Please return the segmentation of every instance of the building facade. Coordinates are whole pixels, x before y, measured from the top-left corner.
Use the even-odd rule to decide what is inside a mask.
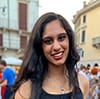
[[[13,57],[21,58],[23,55],[23,53],[26,47],[30,34],[30,33],[32,30],[32,28],[35,22],[38,17],[39,13],[39,8],[38,4],[39,6],[39,1],[37,0],[0,0],[0,58]]]
[[[77,48],[81,58],[79,63],[86,65],[86,66],[89,65],[93,66],[94,64],[98,64],[100,67],[100,0],[90,0],[88,3],[84,2],[83,3],[83,8],[81,10],[77,11],[76,15],[73,16],[73,21],[75,28],[75,33]]]

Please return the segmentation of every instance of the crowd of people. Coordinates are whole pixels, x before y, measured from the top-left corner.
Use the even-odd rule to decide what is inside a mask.
[[[89,84],[90,82],[89,86],[90,84],[89,93],[87,99],[100,99],[100,66],[96,63],[97,64],[93,64],[95,65],[91,67],[90,66],[86,66],[82,64],[81,64],[79,69],[79,73],[83,75],[89,79]]]
[[[0,73],[1,71],[0,76],[0,81],[1,95],[0,93],[1,99],[10,99],[10,97],[11,97],[13,93],[12,89],[11,89],[15,82],[16,77],[16,73],[9,65],[8,67],[6,61],[2,60],[0,60]]]

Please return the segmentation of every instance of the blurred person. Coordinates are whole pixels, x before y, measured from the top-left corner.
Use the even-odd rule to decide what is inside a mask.
[[[95,64],[94,65],[91,69],[91,74],[95,76],[97,76],[99,70],[98,65],[97,63]]]
[[[90,70],[91,66],[90,64],[87,64],[87,69]]]
[[[76,49],[75,44],[74,37],[74,33],[72,29],[66,19],[62,16],[58,14],[51,12],[50,12],[43,15],[39,18],[34,26],[32,33],[30,36],[30,39],[28,44],[27,51],[25,54],[24,60],[19,73],[17,79],[13,88],[14,92],[13,97],[11,98],[16,99],[60,99],[62,96],[62,99],[86,99],[89,89],[89,82],[87,78],[77,72],[75,66],[76,66],[78,61],[79,61],[79,56]]]
[[[97,74],[98,79],[100,80],[100,67],[99,70]]]
[[[80,66],[79,73],[86,77],[87,77],[86,72],[86,68],[82,63]]]
[[[92,94],[92,98],[88,98],[91,99],[100,99],[100,81],[96,76],[93,80],[92,84],[90,88],[90,90]]]
[[[99,67],[98,69],[98,64],[97,63],[95,64],[94,65],[91,69],[91,73],[93,78],[91,82],[90,90],[92,94],[92,98],[95,99],[100,99],[98,98],[100,93],[98,92],[100,92],[99,89],[100,83],[99,85],[100,82],[98,77]]]
[[[0,70],[0,83],[2,80],[2,72]],[[2,99],[1,96],[2,98],[1,91],[1,86],[0,89],[0,99]]]
[[[87,99],[92,99],[92,95],[91,88],[93,86],[92,81],[93,83],[93,76],[90,71],[90,68],[86,67],[85,72],[86,75],[89,80],[89,87],[90,85],[89,93]]]
[[[0,87],[5,86],[6,86],[6,89],[4,95],[4,99],[10,99],[11,96],[13,92],[12,92],[11,88],[15,81],[16,74],[14,70],[12,68],[8,67],[7,66],[6,61],[2,60],[0,60],[0,69],[2,72],[2,82],[0,83]]]
[[[86,76],[88,77],[90,82],[93,80],[93,75],[91,73],[90,68],[86,67],[85,72]]]
[[[1,99],[4,99],[4,97],[6,86],[2,86],[1,89]],[[2,83],[3,82],[2,77],[2,71],[0,69],[0,83]]]

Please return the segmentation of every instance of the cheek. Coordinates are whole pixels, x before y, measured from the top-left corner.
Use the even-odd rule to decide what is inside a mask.
[[[65,42],[68,42],[63,44],[63,48],[65,49],[65,55],[68,55],[69,51],[69,42],[67,41]]]
[[[43,45],[43,51],[45,56],[47,56],[47,54],[50,54],[50,47],[45,45]]]
[[[63,44],[63,46],[65,49],[69,49],[69,40],[66,40]]]

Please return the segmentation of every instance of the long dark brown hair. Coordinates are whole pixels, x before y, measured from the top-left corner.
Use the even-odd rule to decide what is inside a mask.
[[[30,79],[32,82],[33,90],[34,92],[30,98],[31,99],[39,99],[39,97],[41,93],[42,82],[43,82],[45,74],[48,70],[47,63],[48,62],[45,56],[44,55],[42,47],[42,37],[44,29],[47,23],[48,23],[54,20],[59,20],[59,21],[64,29],[65,29],[66,33],[68,33],[69,41],[69,53],[68,57],[65,62],[67,67],[66,67],[68,71],[68,74],[70,85],[74,86],[73,87],[73,92],[74,94],[76,90],[79,86],[78,82],[77,75],[75,67],[77,63],[79,60],[79,56],[76,49],[74,37],[74,33],[71,27],[67,21],[64,17],[58,14],[51,12],[50,12],[43,15],[39,18],[34,26],[34,27],[30,36],[29,42],[27,48],[21,68],[21,69],[18,76],[14,86],[13,88],[14,94],[16,91],[24,81],[26,81]]]

